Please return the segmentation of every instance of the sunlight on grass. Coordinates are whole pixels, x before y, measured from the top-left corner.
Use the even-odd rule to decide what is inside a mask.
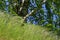
[[[22,20],[20,17],[16,16],[14,16],[2,13],[1,11],[0,13],[0,40],[57,40],[55,35],[50,33],[51,32],[48,32],[45,28],[38,26],[30,24],[29,24],[23,23],[25,24],[21,25],[22,23],[21,24]]]

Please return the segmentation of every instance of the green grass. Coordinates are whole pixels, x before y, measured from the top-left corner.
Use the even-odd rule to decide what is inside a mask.
[[[14,16],[1,12],[0,13],[0,40],[57,40],[56,37],[56,35],[55,35],[50,32],[49,32],[44,28],[37,25],[28,24],[24,23],[25,24],[21,25],[23,21],[21,20],[23,19],[18,16]]]

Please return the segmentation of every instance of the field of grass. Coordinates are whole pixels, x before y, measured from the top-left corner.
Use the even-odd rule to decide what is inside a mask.
[[[57,40],[56,35],[55,35],[50,32],[49,32],[44,28],[37,25],[34,25],[25,23],[22,25],[21,25],[23,21],[21,20],[23,19],[18,16],[14,16],[1,12],[0,13],[0,40]]]

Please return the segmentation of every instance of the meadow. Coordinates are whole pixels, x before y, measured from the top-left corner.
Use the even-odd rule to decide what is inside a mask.
[[[36,25],[32,24],[24,23],[22,24],[23,21],[21,17],[17,16],[13,16],[13,15],[2,12],[0,12],[0,40],[57,40],[56,35],[55,34],[48,31],[47,30],[46,28]]]

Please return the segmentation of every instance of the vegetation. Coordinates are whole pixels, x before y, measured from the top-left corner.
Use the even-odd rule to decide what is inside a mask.
[[[45,28],[37,25],[36,27],[36,25],[28,24],[25,23],[22,25],[23,20],[22,22],[22,18],[21,18],[18,16],[14,16],[1,12],[0,13],[0,40],[57,40],[56,35],[46,30],[48,29]]]
[[[2,34],[1,34],[3,37],[2,37],[2,40],[3,40],[3,38],[5,38],[3,35],[5,35],[6,36],[6,38],[8,38],[9,37],[10,38],[10,35],[13,35],[12,37],[14,37],[16,35],[16,39],[18,35],[20,35],[20,32],[18,30],[21,30],[23,33],[21,33],[21,34],[23,34],[24,36],[22,38],[25,38],[25,30],[26,30],[26,32],[29,34],[28,36],[26,36],[27,37],[26,40],[28,40],[29,39],[30,40],[29,38],[31,37],[28,38],[28,36],[30,36],[30,34],[32,35],[33,34],[32,40],[35,39],[38,40],[40,36],[38,38],[37,37],[39,35],[39,33],[37,33],[38,35],[36,35],[36,38],[35,38],[35,34],[34,33],[35,33],[35,30],[36,32],[38,31],[41,30],[39,26],[43,26],[43,27],[41,27],[42,29],[46,31],[47,30],[53,33],[52,35],[55,34],[57,35],[57,40],[59,40],[60,37],[60,0],[0,0],[0,10],[2,11],[0,12],[0,26],[1,27],[0,29]],[[35,27],[35,25],[32,24],[36,24],[39,25],[39,26]],[[15,34],[15,30],[17,30],[17,35]],[[50,35],[49,38],[50,38],[51,34],[49,34],[49,32],[48,33],[49,35]],[[29,29],[30,28],[30,26],[33,26],[31,27],[32,29]],[[4,30],[6,34],[4,34]],[[53,39],[55,38],[55,35],[54,35],[54,38]],[[24,40],[24,39],[21,39],[21,40]],[[2,12],[4,12],[3,14]],[[7,37],[6,35],[8,35]],[[43,39],[40,39],[43,40]],[[27,24],[27,23],[29,23]],[[32,23],[30,24],[30,23]],[[22,28],[20,29],[20,28]],[[11,32],[11,31],[13,31]],[[46,33],[46,34],[48,34]],[[7,39],[7,40],[9,40]],[[46,39],[46,40],[48,40]],[[25,27],[26,26],[26,27]],[[14,32],[13,32],[14,31]],[[41,31],[42,32],[42,31]],[[10,33],[9,33],[10,32]],[[29,33],[28,32],[29,32]],[[24,34],[23,34],[24,33]],[[30,34],[29,33],[30,33]],[[32,34],[31,34],[32,33]],[[43,33],[42,33],[43,34]],[[27,34],[26,34],[27,35]],[[43,37],[44,38],[44,37]],[[11,39],[12,40],[12,39]],[[52,39],[51,40],[52,40]]]
[[[57,26],[60,26],[59,24],[60,24],[60,11],[59,10],[60,10],[60,1],[59,0],[25,0],[23,1],[23,0],[3,0],[3,1],[1,0],[1,2],[0,3],[1,5],[0,5],[0,8],[1,10],[5,10],[8,11],[10,13],[19,15],[21,17],[25,18],[25,19],[28,18],[30,16],[34,17],[34,20],[32,20],[30,19],[31,21],[38,21],[38,23],[37,23],[39,25],[47,26],[48,27],[47,24],[50,25],[51,24],[52,28],[54,29],[55,28],[57,29]],[[28,12],[28,9],[30,12]],[[28,15],[28,16],[27,15]],[[38,15],[38,16],[37,16]],[[26,16],[27,16],[27,17]],[[32,22],[31,22],[32,23]],[[46,23],[47,22],[47,23]]]

